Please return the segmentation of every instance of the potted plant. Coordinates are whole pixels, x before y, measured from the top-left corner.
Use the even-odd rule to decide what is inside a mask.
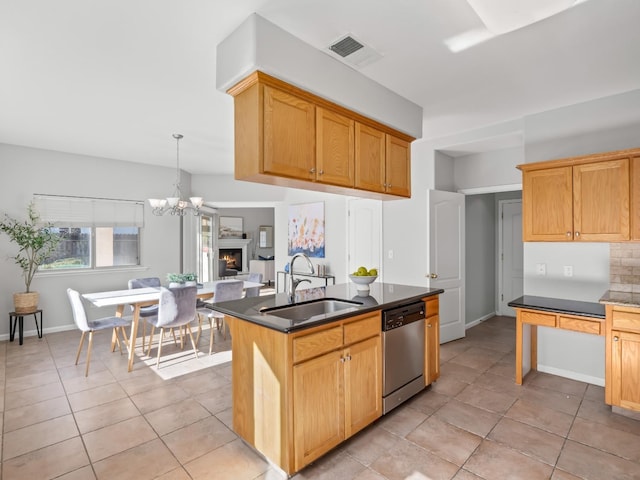
[[[167,280],[169,283],[169,287],[173,288],[174,287],[181,286],[179,285],[184,284],[185,280],[183,274],[179,273],[168,273],[167,276]]]
[[[38,221],[40,217],[35,208],[32,201],[27,208],[28,220],[20,221],[5,214],[4,220],[0,222],[0,231],[6,234],[12,242],[16,243],[19,248],[18,253],[12,258],[22,270],[25,283],[26,291],[22,293],[13,293],[15,313],[29,313],[37,310],[39,294],[31,291],[31,283],[39,266],[43,264],[56,248],[61,239],[60,235],[52,231],[52,224],[40,225]]]

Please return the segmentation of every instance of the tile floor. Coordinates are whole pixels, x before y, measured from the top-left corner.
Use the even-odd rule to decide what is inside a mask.
[[[403,480],[472,479],[640,479],[640,421],[612,413],[604,403],[602,388],[542,373],[529,375],[521,387],[514,385],[514,319],[497,316],[467,331],[467,338],[441,346],[442,376],[438,382],[295,476],[296,480],[315,479]],[[73,365],[79,332],[73,331],[26,338],[24,344],[0,342],[2,457],[1,480],[28,479],[167,479],[276,479],[280,476],[230,430],[232,404],[229,361],[181,375],[161,377],[138,356],[133,373],[126,373],[126,356],[108,352],[109,334],[97,333],[89,378],[84,377],[84,360],[77,366]],[[195,363],[188,348],[172,357],[172,346],[167,346],[166,372],[175,364]],[[217,335],[216,351],[224,353],[230,346]],[[200,347],[208,351],[208,335],[203,335]]]

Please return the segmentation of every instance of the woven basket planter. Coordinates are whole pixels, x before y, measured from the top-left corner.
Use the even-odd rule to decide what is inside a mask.
[[[30,313],[35,311],[38,309],[39,293],[37,292],[31,292],[27,293],[14,293],[13,296],[15,312],[18,313]]]

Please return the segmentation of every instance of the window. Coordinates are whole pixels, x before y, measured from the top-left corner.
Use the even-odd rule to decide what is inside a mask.
[[[56,250],[45,264],[41,266],[41,270],[94,269],[116,267],[136,266],[140,264],[140,229],[143,225],[143,202],[75,197],[67,197],[39,195],[35,197],[37,210],[43,222],[50,222],[54,224],[53,230],[61,234],[62,239]]]

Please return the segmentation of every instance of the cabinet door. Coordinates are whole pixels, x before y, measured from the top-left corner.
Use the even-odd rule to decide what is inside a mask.
[[[355,153],[354,138],[354,121],[342,115],[320,107],[316,107],[316,178],[319,182],[354,188],[354,157]]]
[[[315,155],[315,108],[313,104],[290,94],[268,86],[264,86],[264,160],[263,167],[264,173],[268,173],[308,180],[314,179]]]
[[[629,239],[629,159],[621,159],[573,166],[574,226],[574,241],[620,241]]]
[[[640,240],[640,156],[635,156],[630,159],[630,194],[631,198],[630,203],[630,218],[631,240]]]
[[[523,241],[571,241],[573,237],[573,225],[572,212],[573,208],[572,189],[572,166],[529,171],[523,172]]]
[[[386,157],[386,192],[392,194],[410,197],[411,186],[410,153],[410,144],[402,139],[386,134],[386,149],[385,153]]]
[[[357,122],[355,124],[355,187],[366,190],[384,193],[385,189],[385,133]]]
[[[345,424],[345,436],[349,437],[362,429],[381,416],[382,412],[382,361],[381,340],[380,335],[353,345],[345,350]]]
[[[345,438],[344,427],[345,416],[344,409],[344,364],[342,351],[335,351],[317,358],[301,363],[293,367],[294,443],[295,470],[299,470],[337,445]]]
[[[611,367],[612,375],[611,379],[612,387],[612,405],[616,405],[624,408],[640,411],[640,334],[612,330],[612,363]]]

